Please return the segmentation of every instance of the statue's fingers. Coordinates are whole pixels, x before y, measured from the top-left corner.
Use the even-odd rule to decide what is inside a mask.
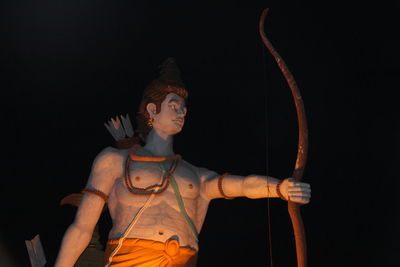
[[[296,182],[297,181],[293,178],[289,178],[287,179],[288,183],[289,188],[290,187],[295,186]]]
[[[288,191],[288,193],[291,198],[294,197],[303,197],[310,198],[311,196],[310,192],[304,192],[292,191]]]
[[[302,191],[307,192],[311,192],[311,189],[308,187],[296,186],[292,186],[294,187],[289,187],[288,190],[291,191],[295,191],[300,192]]]
[[[306,188],[311,188],[310,185],[311,184],[296,181],[294,184],[294,186],[298,186]]]

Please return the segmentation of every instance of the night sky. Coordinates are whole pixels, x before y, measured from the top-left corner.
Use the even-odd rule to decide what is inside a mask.
[[[175,152],[194,165],[240,175],[265,174],[282,179],[290,176],[293,169],[297,147],[297,126],[295,109],[290,91],[274,60],[263,47],[258,34],[258,19],[266,2],[250,9],[232,5],[222,8],[173,3],[146,4],[135,1],[9,1],[0,3],[0,79],[2,107],[3,159],[0,190],[2,203],[0,242],[0,266],[30,266],[24,242],[39,233],[49,265],[53,265],[64,232],[74,217],[75,207],[59,205],[60,200],[67,195],[79,192],[85,185],[94,157],[104,148],[113,144],[113,139],[102,124],[113,116],[127,113],[134,119],[144,88],[157,74],[159,64],[168,57],[175,57],[189,91],[187,122],[182,133],[175,137]],[[312,202],[301,209],[307,235],[309,266],[400,266],[398,256],[400,235],[398,167],[400,143],[399,115],[397,98],[400,48],[399,21],[400,3],[393,1],[385,7],[303,7],[298,3],[289,8],[272,8],[266,22],[266,33],[293,73],[302,93],[309,126],[309,157],[303,179],[312,185]],[[212,200],[200,238],[199,266],[270,266],[270,244],[274,266],[294,266],[296,261],[292,229],[285,202],[275,198],[269,201],[269,217],[267,200],[239,198],[234,200]],[[110,218],[105,214],[99,222],[104,243],[110,226]],[[272,234],[268,237],[268,216]]]

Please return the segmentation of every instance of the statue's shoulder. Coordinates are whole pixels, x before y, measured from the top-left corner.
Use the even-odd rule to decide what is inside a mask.
[[[96,165],[100,164],[101,165],[113,164],[113,165],[117,163],[124,163],[129,153],[129,149],[119,149],[109,146],[101,150],[97,155],[94,161],[95,166]]]
[[[197,173],[198,169],[199,168],[185,160],[181,159],[181,163],[179,164],[181,164],[186,168],[192,171]]]

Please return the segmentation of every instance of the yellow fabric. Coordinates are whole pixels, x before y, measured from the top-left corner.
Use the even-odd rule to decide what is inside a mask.
[[[184,247],[179,247],[178,241],[171,239],[164,243],[156,241],[132,238],[128,238],[124,240],[120,249],[112,259],[110,266],[117,267],[196,267],[197,252],[193,249]],[[108,262],[109,257],[118,244],[118,239],[107,241],[105,257],[106,262]]]

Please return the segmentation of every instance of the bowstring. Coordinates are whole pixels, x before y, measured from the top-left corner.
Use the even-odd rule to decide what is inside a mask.
[[[265,114],[264,113],[265,119],[265,134],[266,140],[265,153],[266,163],[265,171],[267,178],[269,175],[269,132],[268,109],[268,99],[269,101],[268,92],[267,74],[266,55],[265,50],[263,46],[261,46],[262,59],[263,79],[263,85]],[[273,267],[272,240],[272,233],[270,205],[270,197],[267,197],[267,225],[269,252],[269,267]],[[268,192],[270,195],[270,187],[267,183]]]

